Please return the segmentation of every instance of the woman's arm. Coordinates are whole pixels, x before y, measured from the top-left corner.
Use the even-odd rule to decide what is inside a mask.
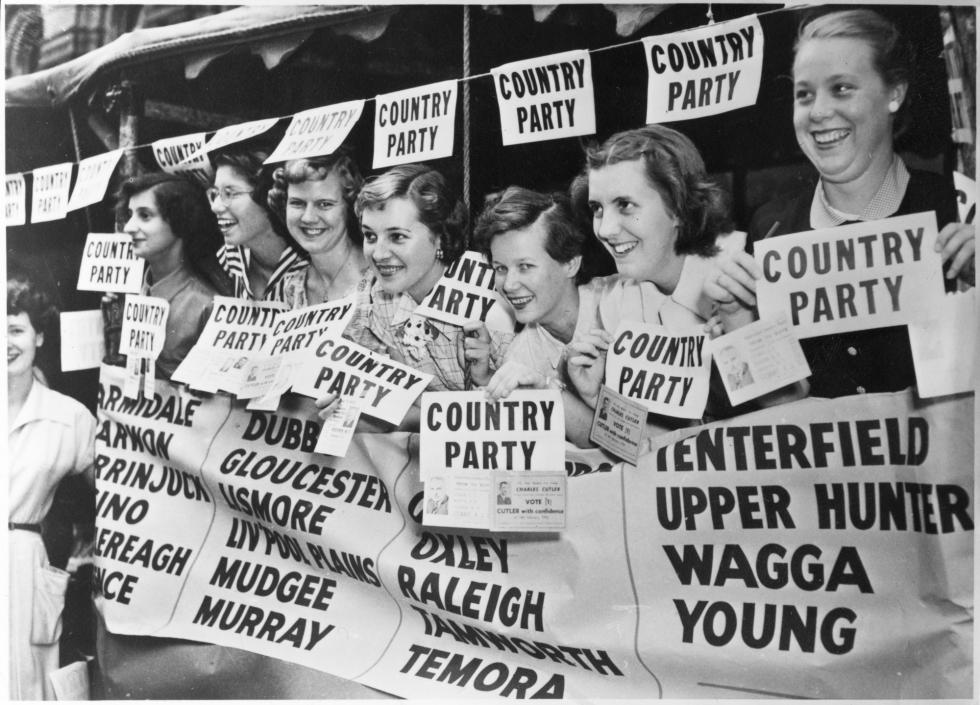
[[[705,280],[704,293],[715,303],[722,330],[727,333],[754,322],[757,318],[756,282],[762,275],[759,265],[750,254],[741,250],[730,257],[720,258]]]
[[[935,249],[941,253],[943,263],[950,263],[946,273],[948,279],[959,278],[961,282],[969,286],[976,286],[975,262],[976,256],[975,227],[972,223],[968,224],[960,223],[949,223],[939,232]]]
[[[574,339],[567,347],[567,371],[569,378],[582,401],[590,408],[595,409],[605,373],[605,361],[609,346],[612,342],[612,334],[597,327],[584,336]]]

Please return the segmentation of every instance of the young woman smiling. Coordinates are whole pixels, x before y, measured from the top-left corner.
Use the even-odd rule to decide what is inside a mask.
[[[34,368],[36,352],[45,343],[45,332],[57,319],[57,310],[25,274],[10,272],[7,285],[8,454],[7,459],[10,580],[8,584],[9,627],[8,631],[10,700],[55,700],[49,674],[59,667],[59,637],[61,633],[61,617],[69,574],[50,565],[39,526],[50,510],[58,484],[66,475],[83,474],[91,485],[96,421],[88,410],[76,400],[49,389],[36,378]]]
[[[283,300],[295,309],[343,297],[352,292],[367,271],[367,263],[361,248],[361,236],[353,205],[363,180],[356,163],[344,147],[329,155],[289,161],[274,171],[274,182],[268,197],[270,207],[283,218],[290,234],[309,256],[310,267],[290,272],[283,279]]]
[[[577,334],[569,346],[568,374],[583,400],[593,409],[602,383],[606,352],[613,333],[622,320],[633,320],[662,325],[677,332],[703,328],[712,314],[713,302],[704,292],[705,277],[712,269],[712,258],[722,252],[741,250],[743,234],[732,234],[725,193],[708,179],[703,159],[691,140],[675,130],[656,124],[614,134],[601,145],[588,148],[585,177],[573,183],[573,197],[580,203],[587,200],[596,236],[612,257],[619,274],[601,279],[598,327],[581,335]]]
[[[817,171],[817,182],[765,204],[754,217],[749,232],[753,242],[767,235],[783,236],[798,232],[925,211],[935,211],[940,230],[937,247],[946,265],[947,288],[954,287],[958,278],[964,285],[975,285],[975,226],[955,223],[957,213],[952,186],[937,174],[908,169],[894,150],[894,134],[900,131],[906,119],[913,74],[912,49],[891,22],[870,9],[829,12],[803,23],[798,36],[793,71],[795,103],[792,123],[801,149]],[[808,381],[813,396],[834,397],[859,393],[898,391],[916,383],[907,328],[901,326],[805,339],[801,343],[813,374]],[[743,254],[721,264],[708,283],[707,292],[718,302],[726,327],[733,328],[754,320],[755,282],[762,274],[752,256]]]
[[[225,242],[218,252],[218,260],[232,279],[237,297],[242,299],[284,301],[283,284],[290,273],[305,270],[307,263],[304,252],[298,248],[282,221],[269,210],[268,193],[272,185],[271,170],[262,167],[267,154],[261,151],[237,147],[222,151],[213,157],[215,168],[214,182],[207,194]]]
[[[488,196],[474,227],[474,242],[493,265],[497,289],[514,310],[516,320],[523,325],[508,348],[503,363],[487,384],[487,394],[492,399],[506,398],[515,388],[556,388],[562,390],[566,435],[575,445],[588,446],[593,411],[566,387],[568,382],[564,349],[577,332],[584,334],[596,327],[599,288],[592,283],[591,267],[584,259],[590,239],[576,221],[569,197],[563,194],[545,194],[512,185],[504,191]]]
[[[513,333],[494,330],[497,326],[491,325],[491,333],[466,345],[466,332],[480,330],[479,321],[465,328],[415,315],[415,309],[443,275],[447,267],[466,251],[466,207],[450,190],[444,176],[426,165],[411,164],[396,167],[367,181],[359,193],[355,207],[364,237],[364,254],[374,273],[359,286],[359,299],[354,317],[345,335],[359,344],[402,360],[408,365],[434,375],[429,391],[460,390],[489,382],[490,372],[486,365],[470,365],[469,361],[479,356],[473,347],[482,345],[489,348],[489,353],[481,357],[496,368]]]
[[[232,295],[232,283],[218,262],[215,254],[221,242],[221,236],[202,189],[184,176],[161,173],[152,173],[124,180],[117,195],[116,216],[124,232],[131,237],[135,255],[147,261],[142,293],[166,299],[170,304],[164,347],[155,364],[159,375],[168,378],[195,344],[208,318],[215,294]]]

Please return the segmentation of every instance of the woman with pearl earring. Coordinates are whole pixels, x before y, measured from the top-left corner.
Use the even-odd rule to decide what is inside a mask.
[[[818,183],[764,205],[754,216],[750,229],[751,240],[915,213],[934,210],[940,230],[936,249],[941,251],[948,290],[958,285],[975,286],[975,232],[973,224],[956,223],[957,211],[952,186],[938,174],[909,169],[894,149],[894,139],[906,125],[914,65],[912,48],[890,21],[871,9],[833,11],[804,22],[798,35],[793,66],[794,104],[793,125],[800,148],[818,172]],[[906,326],[898,326],[801,340],[810,367],[809,394],[822,397],[836,397],[858,393],[898,391],[916,383]],[[724,262],[709,280],[707,291],[718,304],[726,326],[737,327],[753,320],[755,313],[755,282],[762,272],[749,254]]]

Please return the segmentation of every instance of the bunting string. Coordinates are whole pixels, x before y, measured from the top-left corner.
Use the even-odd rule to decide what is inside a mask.
[[[457,85],[464,91],[464,122],[469,118],[466,96],[471,81],[493,78],[497,95],[503,144],[508,145],[594,134],[595,126],[591,55],[644,44],[649,76],[647,123],[702,117],[755,104],[761,72],[764,39],[759,17],[796,10],[806,5],[792,5],[729,20],[604,46],[518,61],[477,74],[469,75],[468,55],[464,51],[464,75],[438,84],[258,120],[215,130],[127,146],[87,159],[6,175],[7,224],[23,224],[27,193],[23,176],[33,173],[32,223],[65,217],[68,211],[101,201],[121,154],[152,148],[159,164],[166,171],[186,171],[205,179],[209,168],[208,152],[265,132],[281,121],[290,120],[285,136],[268,161],[273,162],[331,152],[346,138],[367,103],[386,99],[375,111],[375,169],[409,161],[424,161],[453,155]],[[93,195],[93,183],[85,184],[85,199],[55,193],[71,175],[71,168],[82,163],[97,182],[105,181],[101,195]],[[389,113],[390,123],[400,123],[401,130],[380,128],[386,110],[395,111],[394,97],[416,99],[426,90],[424,116]],[[685,57],[681,48],[665,39],[682,34],[686,45],[708,38],[709,55]],[[692,60],[704,69],[716,63],[727,66],[738,65],[738,82],[723,71],[711,78],[689,78],[699,66],[689,65]],[[238,130],[238,135],[216,145],[218,132]],[[42,220],[33,217],[39,204],[46,211]],[[551,95],[533,100],[539,91]],[[77,178],[74,190],[80,190],[82,179]],[[535,76],[545,76],[539,88]],[[464,151],[469,136],[464,128]]]

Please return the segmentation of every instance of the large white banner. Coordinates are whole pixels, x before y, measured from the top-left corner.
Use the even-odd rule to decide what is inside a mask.
[[[405,697],[724,698],[968,698],[971,692],[974,507],[972,394],[923,405],[907,393],[806,401],[656,438],[634,468],[595,451],[566,450],[567,526],[544,534],[427,528],[421,524],[423,494],[414,436],[357,434],[345,459],[312,453],[320,427],[313,406],[289,396],[275,413],[250,412],[223,395],[202,399],[158,381],[154,394],[133,400],[122,395],[122,370],[102,368],[97,454],[97,578],[105,593],[105,623],[115,633],[198,640],[245,649],[321,670]]]

